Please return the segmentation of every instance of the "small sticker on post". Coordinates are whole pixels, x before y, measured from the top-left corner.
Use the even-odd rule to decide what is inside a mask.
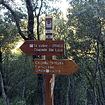
[[[33,44],[29,44],[29,47],[32,48],[33,48]]]
[[[47,73],[51,72],[47,69],[46,72]]]

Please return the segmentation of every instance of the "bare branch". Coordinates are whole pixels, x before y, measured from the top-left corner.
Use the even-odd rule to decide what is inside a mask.
[[[40,6],[38,15],[40,15],[42,7],[43,1],[44,0],[41,0],[41,5]]]
[[[36,7],[32,10],[35,11],[35,15],[36,17],[40,16],[42,7],[43,5],[43,0],[40,0],[41,3],[40,6],[41,7],[35,6]],[[36,12],[37,11],[39,12]]]

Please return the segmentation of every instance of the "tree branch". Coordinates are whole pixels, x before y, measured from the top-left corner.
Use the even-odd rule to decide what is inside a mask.
[[[44,0],[41,0],[41,5],[40,6],[38,15],[40,15],[42,7],[43,1]]]
[[[19,22],[20,22],[20,21],[17,15],[12,9],[10,6],[5,3],[4,4],[4,0],[1,0],[0,3],[1,4],[9,10],[14,18],[18,31],[21,36],[24,40],[27,40],[27,37],[22,33]]]
[[[28,38],[30,39],[34,39],[34,31],[33,33],[34,25],[34,17],[33,12],[32,1],[30,0],[24,0],[26,1],[26,5],[28,14],[28,24],[27,29],[28,27]]]

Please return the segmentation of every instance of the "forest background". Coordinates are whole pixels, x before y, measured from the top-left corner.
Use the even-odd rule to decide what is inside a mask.
[[[43,75],[39,75],[33,74],[32,63],[32,57],[26,55],[19,50],[20,49],[16,50],[22,43],[25,40],[41,40],[45,38],[45,25],[44,23],[46,14],[53,17],[53,35],[54,39],[63,39],[65,42],[65,52],[64,57],[59,58],[66,58],[70,59],[70,58],[74,59],[77,64],[79,65],[79,69],[77,73],[68,76],[64,76],[56,75],[55,85],[54,92],[54,105],[105,105],[105,0],[67,0],[68,6],[66,18],[59,8],[52,6],[60,0],[20,0],[21,5],[14,0],[0,0],[0,105],[43,105],[44,102],[43,97]],[[37,55],[34,59],[38,58]]]

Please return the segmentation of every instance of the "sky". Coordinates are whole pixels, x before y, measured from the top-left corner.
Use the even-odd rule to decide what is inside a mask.
[[[60,8],[60,9],[63,13],[63,16],[66,20],[67,16],[66,18],[67,12],[67,8],[68,10],[69,4],[65,1],[67,0],[61,0],[61,2],[59,2],[56,4],[54,5],[56,6]]]
[[[51,3],[51,5],[53,5],[54,7],[59,8],[63,12],[63,15],[66,20],[67,9],[70,6],[68,5],[67,0],[54,0],[53,4]],[[23,7],[22,3],[21,3],[21,0],[14,0],[15,3],[14,3],[14,5],[18,5],[19,7]],[[6,10],[3,10],[0,12],[0,15],[2,15],[3,16],[3,12],[5,12]],[[16,3],[16,4],[15,4]]]
[[[57,0],[59,1],[54,0],[54,3],[50,5],[53,5],[55,7],[60,8],[61,11],[65,14],[67,11],[68,5],[67,0]],[[19,3],[21,6],[21,1],[19,0],[15,0],[19,6]],[[56,3],[55,4],[55,2],[56,2]]]
[[[67,9],[69,6],[66,0],[58,0],[60,1],[55,3],[57,4],[54,4],[54,7],[56,7],[60,8],[63,13],[66,13]]]
[[[67,1],[68,0],[58,0],[57,2],[53,4],[53,6],[58,8],[63,12],[64,16],[66,16],[67,10],[69,6],[69,5]]]

